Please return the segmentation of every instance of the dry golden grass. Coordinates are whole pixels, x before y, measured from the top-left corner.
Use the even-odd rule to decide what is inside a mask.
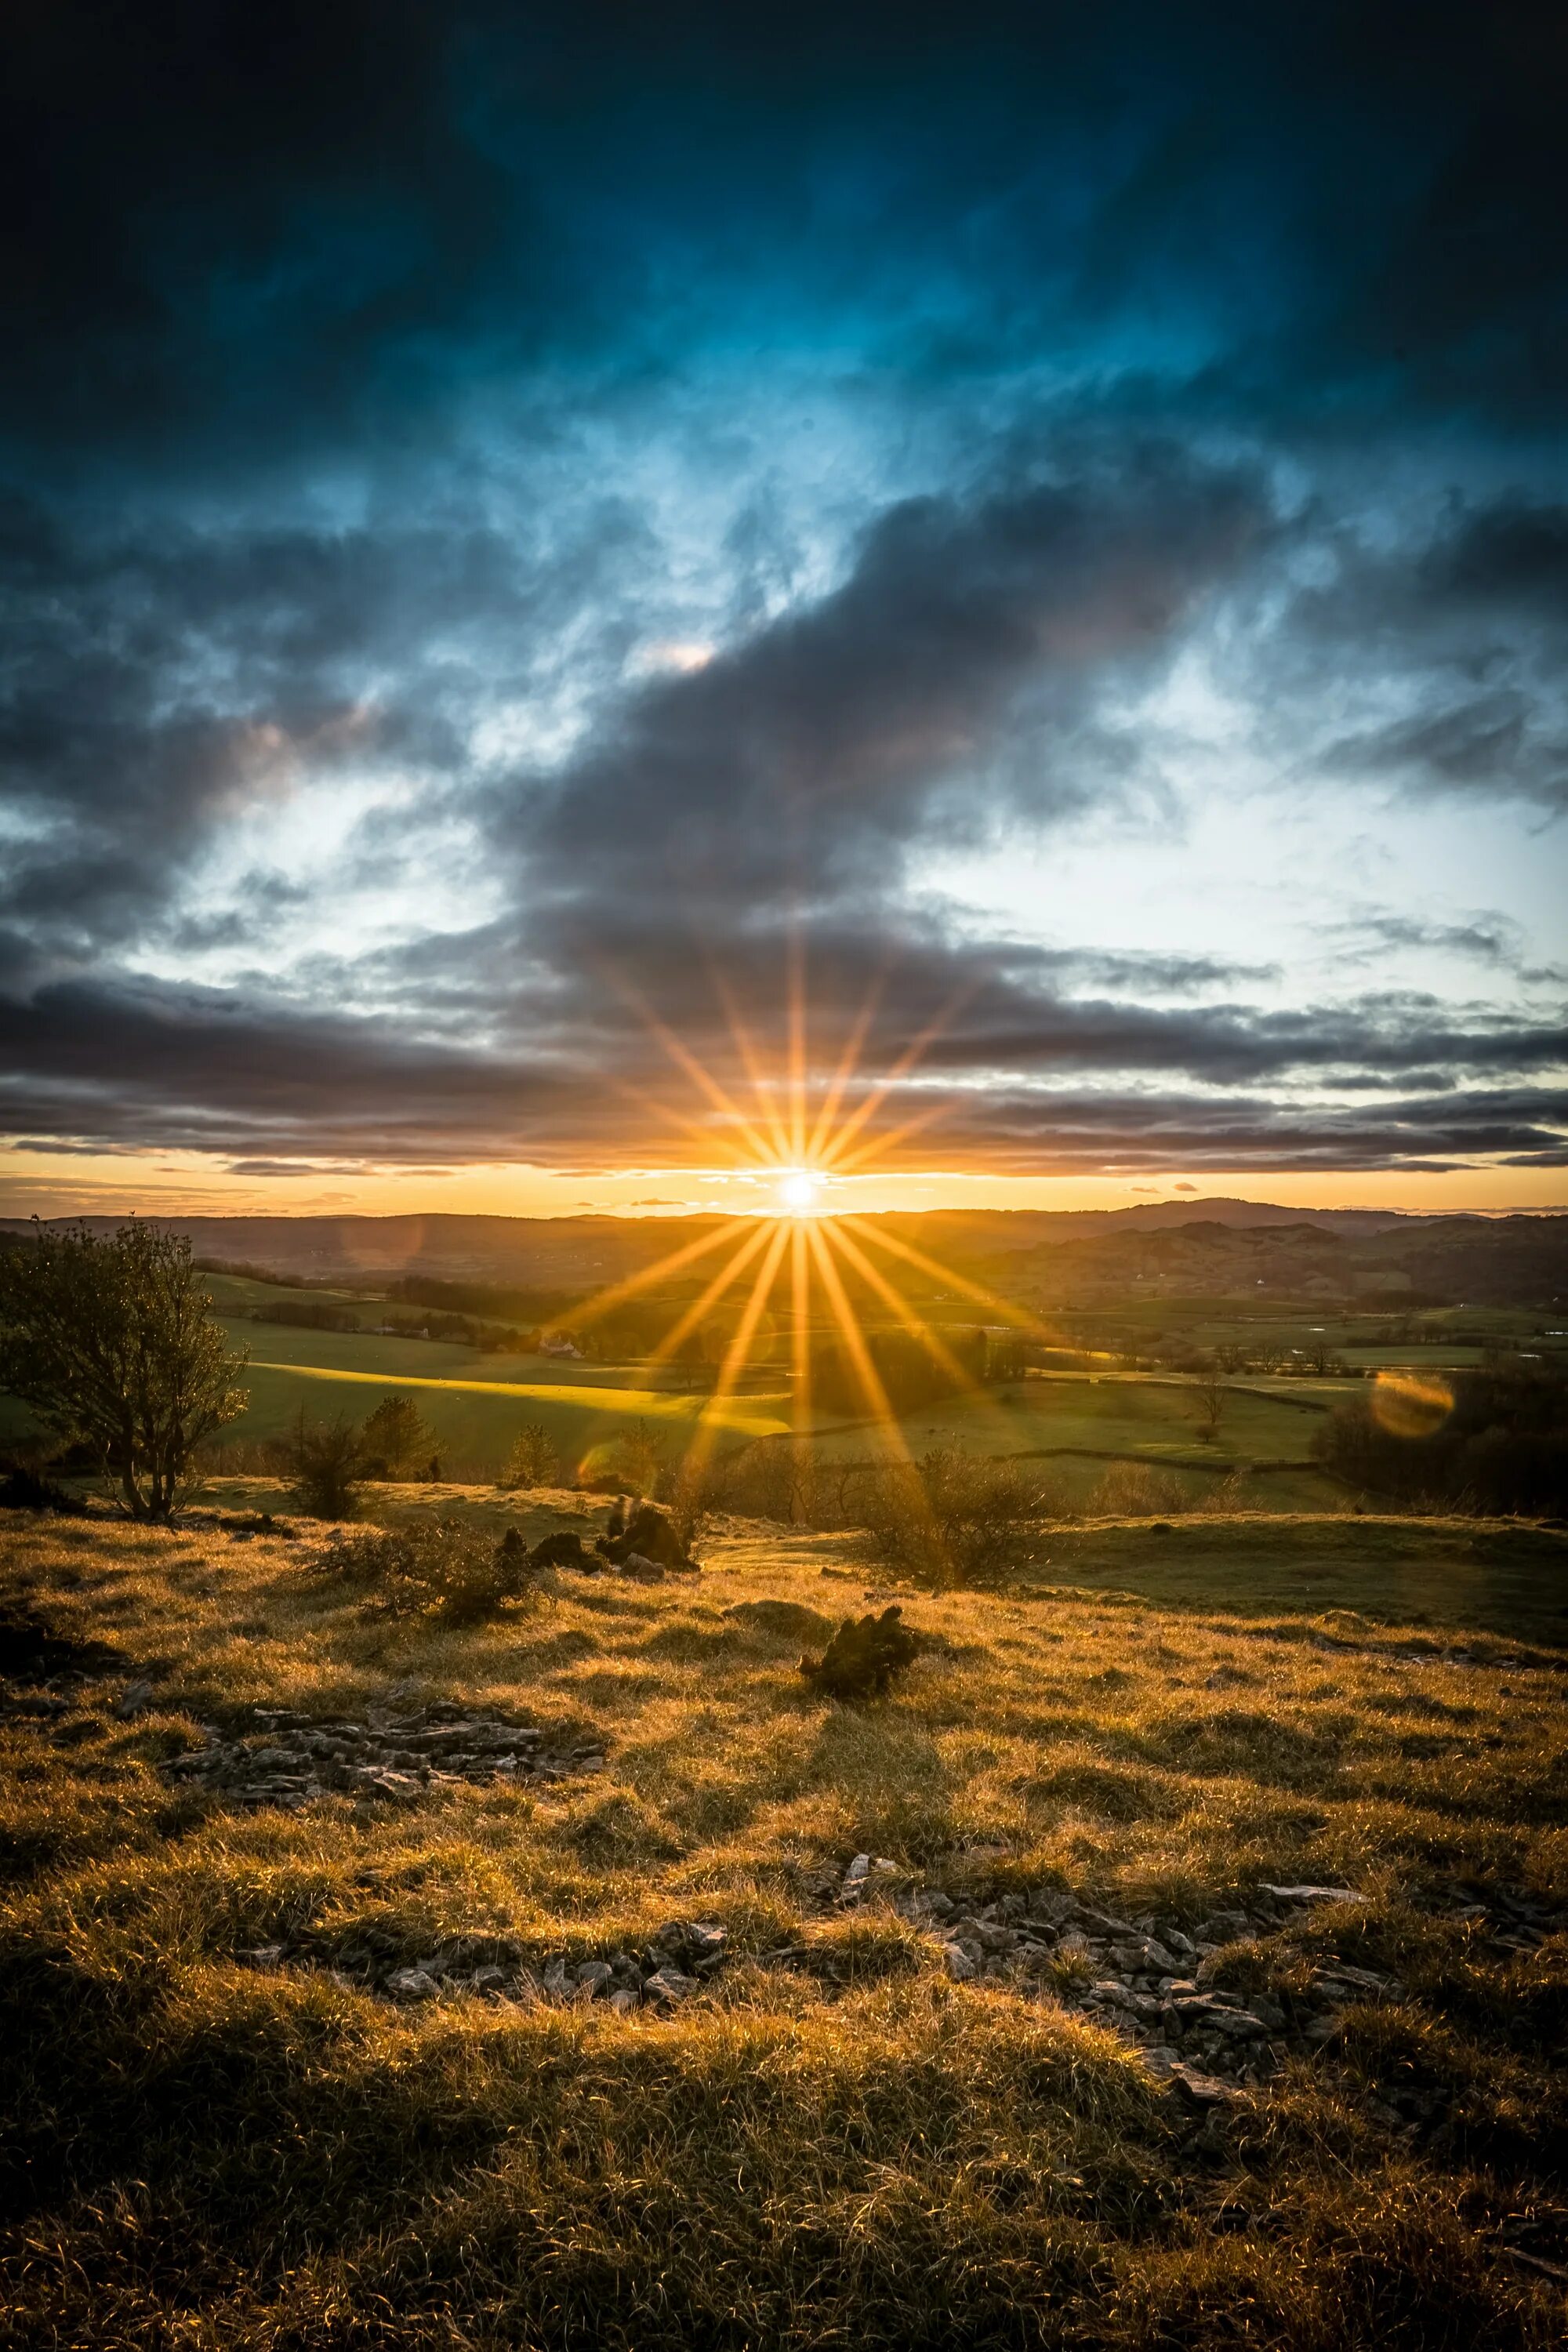
[[[1544,2347],[1562,2338],[1568,1937],[1510,1951],[1456,1911],[1456,1881],[1568,1904],[1568,1655],[1540,1640],[1556,1595],[1512,1638],[1496,1595],[1469,1613],[1460,1662],[1450,1633],[1373,1621],[1429,1553],[1428,1617],[1487,1581],[1486,1535],[1402,1522],[1220,1525],[1200,1568],[1199,1531],[1104,1527],[1064,1535],[1026,1597],[900,1594],[937,1644],[890,1698],[857,1709],[811,1699],[787,1644],[724,1612],[763,1593],[846,1611],[870,1584],[844,1539],[732,1525],[714,1534],[701,1580],[647,1588],[566,1575],[486,1627],[380,1618],[313,1564],[322,1543],[23,1519],[1,1534],[0,1598],[124,1654],[75,1687],[66,1714],[0,1719],[5,2336],[17,2346],[1015,2346]],[[892,1858],[887,1887],[1066,1887],[1121,1909],[1196,1918],[1269,1879],[1347,1882],[1372,1897],[1233,1961],[1276,1982],[1329,1951],[1398,1976],[1399,2000],[1348,2012],[1332,2042],[1247,2100],[1209,2154],[1131,2047],[1048,1998],[946,1981],[938,1947],[887,1906],[841,1916],[813,1890],[859,1851]],[[603,1736],[608,1769],[557,1789],[457,1788],[394,1811],[340,1798],[248,1815],[171,1786],[157,1767],[208,1722],[262,1702],[328,1716],[392,1693],[504,1706]],[[723,1917],[736,1959],[674,2018],[457,1999],[402,2011],[319,1969],[255,1968],[247,1952],[308,1929],[322,1951],[374,1922],[417,1951],[462,1928],[504,1928],[541,1955],[636,1943],[673,1915]],[[1499,1579],[1561,1577],[1568,1545],[1543,1530],[1494,1530]],[[446,1492],[434,1502],[534,1532],[591,1505]],[[1327,1559],[1339,1601],[1362,1529],[1363,1612],[1325,1614],[1315,1587],[1289,1601],[1292,1559]],[[1396,2102],[1413,2088],[1441,2093],[1442,2130],[1414,2132]],[[154,1681],[153,1706],[128,1723],[112,1711],[132,1673]],[[763,1959],[786,1942],[805,1949],[788,1970]]]

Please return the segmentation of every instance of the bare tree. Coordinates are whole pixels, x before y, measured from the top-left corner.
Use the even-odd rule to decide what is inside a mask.
[[[110,1238],[99,1238],[84,1224],[56,1233],[37,1227],[34,1243],[0,1258],[0,1386],[27,1403],[47,1428],[92,1448],[124,1509],[136,1520],[167,1521],[202,1439],[245,1411],[248,1397],[237,1380],[248,1358],[229,1350],[211,1312],[213,1300],[193,1267],[189,1241],[133,1220]]]

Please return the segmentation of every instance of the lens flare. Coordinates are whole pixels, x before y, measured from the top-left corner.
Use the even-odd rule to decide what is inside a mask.
[[[1387,1433],[1407,1439],[1424,1438],[1435,1433],[1452,1411],[1455,1400],[1451,1385],[1440,1376],[1406,1371],[1380,1370],[1373,1383],[1371,1402],[1373,1417]]]

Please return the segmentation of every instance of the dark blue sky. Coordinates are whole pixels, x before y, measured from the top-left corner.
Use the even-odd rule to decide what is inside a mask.
[[[729,1141],[707,1098],[658,1079],[710,1136],[649,1128],[649,1008],[709,1066],[735,1075],[726,995],[779,1055],[790,939],[804,942],[813,1064],[825,1080],[862,1005],[873,1068],[935,1032],[882,1116],[939,1118],[903,1148],[910,1167],[1100,1182],[1108,1200],[1177,1180],[1288,1196],[1555,1201],[1568,1149],[1563,921],[1568,594],[1568,22],[1546,7],[1127,6],[774,12],[409,6],[227,8],[54,5],[9,28],[0,154],[6,363],[0,374],[0,1063],[9,1208],[172,1196],[299,1205],[441,1187],[432,1170],[530,1166],[517,1205],[642,1200],[717,1200]]]

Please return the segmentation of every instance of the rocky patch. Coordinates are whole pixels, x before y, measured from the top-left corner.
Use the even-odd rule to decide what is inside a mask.
[[[452,1703],[439,1703],[400,1717],[368,1710],[363,1717],[325,1719],[274,1709],[253,1709],[252,1727],[239,1731],[205,1725],[205,1743],[168,1759],[163,1770],[176,1785],[204,1790],[238,1805],[296,1808],[323,1795],[341,1794],[383,1801],[410,1802],[447,1787],[492,1784],[541,1785],[603,1769],[603,1742],[518,1722],[507,1716],[472,1712]]]
[[[464,1930],[418,1949],[401,1928],[375,1920],[332,1932],[303,1928],[284,1940],[251,1949],[239,1957],[253,1968],[325,1968],[340,1983],[407,2005],[465,1995],[521,2006],[602,2004],[621,2016],[637,2010],[670,2014],[716,1974],[727,1958],[727,1930],[713,1920],[673,1920],[662,1927],[647,1945],[610,1948],[588,1958],[562,1951],[539,1952],[519,1938],[488,1929]]]

